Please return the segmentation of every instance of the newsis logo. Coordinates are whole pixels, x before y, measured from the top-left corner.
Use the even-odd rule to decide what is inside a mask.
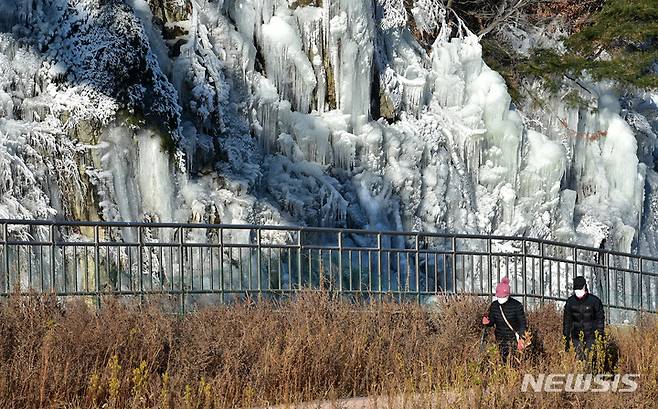
[[[537,376],[530,374],[525,374],[521,388],[522,393],[530,390],[536,392],[611,392],[628,393],[635,392],[638,387],[637,380],[641,374],[626,374],[622,375],[618,374],[613,375],[599,374],[595,375],[591,374],[538,374]]]

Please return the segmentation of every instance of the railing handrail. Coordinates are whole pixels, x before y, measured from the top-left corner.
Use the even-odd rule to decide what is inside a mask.
[[[229,230],[261,230],[330,233],[345,233],[349,234],[397,236],[414,236],[451,239],[451,238],[462,239],[513,241],[528,242],[552,246],[559,246],[565,248],[644,260],[658,263],[658,257],[640,254],[622,252],[614,250],[581,245],[577,244],[524,236],[493,235],[460,233],[448,233],[409,231],[375,230],[348,228],[295,226],[291,225],[266,225],[232,224],[192,223],[164,222],[107,221],[84,221],[50,220],[12,219],[0,219],[0,225],[17,225],[68,227],[122,227],[135,228],[139,227],[158,228],[220,229]],[[569,259],[559,259],[563,261],[568,262],[574,261]]]

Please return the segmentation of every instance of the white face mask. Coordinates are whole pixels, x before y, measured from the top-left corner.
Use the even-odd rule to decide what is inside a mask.
[[[498,298],[497,296],[497,300],[499,304],[503,304],[508,301],[508,299],[509,297]]]
[[[575,290],[574,292],[577,298],[582,298],[586,294],[586,290],[585,289],[581,289],[579,290]]]

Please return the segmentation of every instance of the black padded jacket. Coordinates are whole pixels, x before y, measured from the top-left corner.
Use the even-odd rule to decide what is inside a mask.
[[[513,332],[506,323],[501,313],[500,305],[496,299],[490,306],[489,311],[489,326],[495,326],[495,337],[498,342],[507,342],[516,340],[515,331],[521,338],[527,327],[526,319],[522,303],[510,297],[506,303],[502,304],[502,309],[508,321],[514,330]]]
[[[604,332],[605,322],[605,312],[604,307],[601,301],[597,296],[588,293],[580,300],[574,295],[568,298],[565,304],[563,316],[563,332],[568,346],[570,339],[578,340],[582,331],[584,340],[594,340],[596,330],[602,336]]]

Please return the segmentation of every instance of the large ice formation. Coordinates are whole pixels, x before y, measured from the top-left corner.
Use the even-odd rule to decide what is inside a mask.
[[[479,38],[462,26],[446,25],[442,13],[430,16],[419,1],[410,16],[420,29],[441,29],[430,50],[422,47],[409,29],[406,14],[395,17],[395,1],[349,0],[130,0],[1,0],[0,33],[0,217],[321,225],[377,229],[524,235],[599,246],[625,251],[641,249],[654,254],[658,249],[658,175],[653,166],[657,140],[657,94],[645,93],[622,99],[608,83],[573,85],[590,103],[590,108],[573,108],[559,97],[546,97],[543,106],[514,106],[502,77],[483,62]]]

